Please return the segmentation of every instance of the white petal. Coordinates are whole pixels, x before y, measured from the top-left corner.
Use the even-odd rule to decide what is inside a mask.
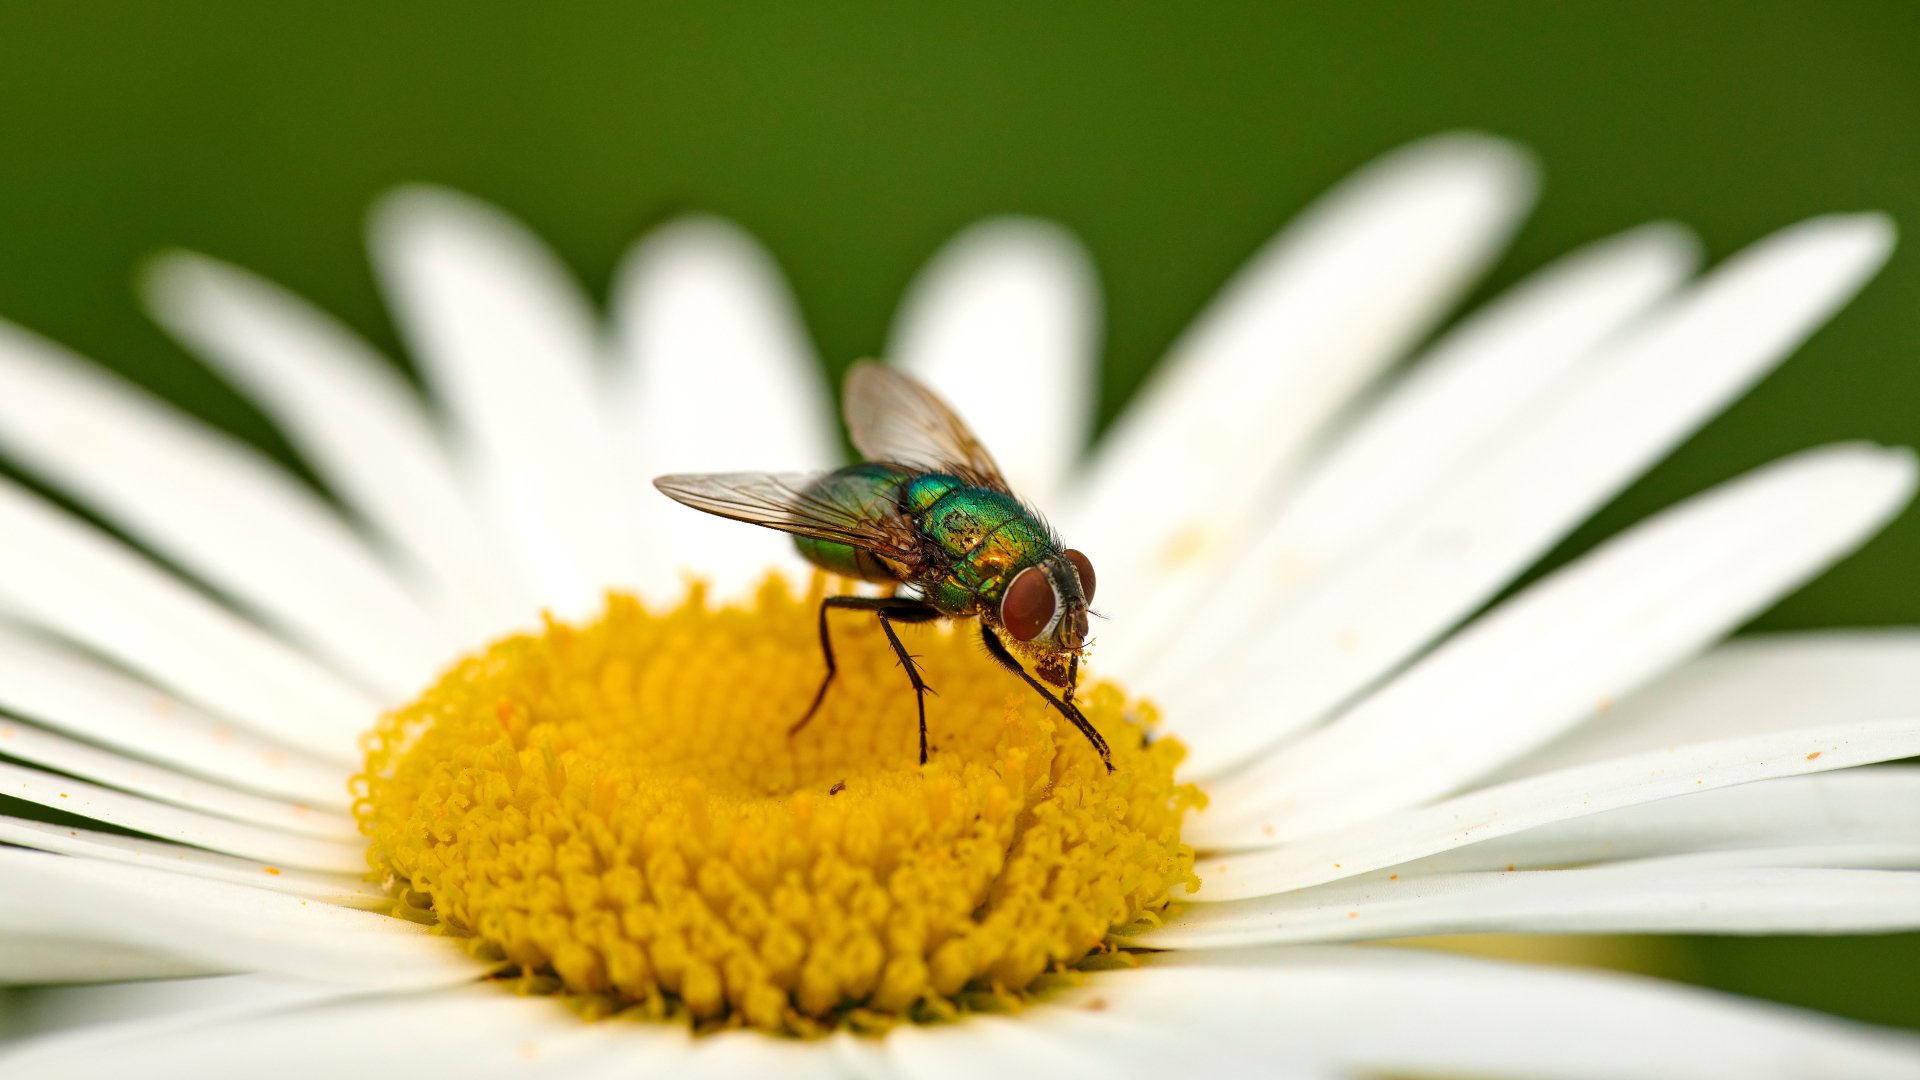
[[[622,375],[616,398],[617,424],[629,447],[632,484],[649,548],[643,591],[653,597],[677,595],[689,567],[711,580],[722,595],[739,592],[776,564],[798,574],[806,571],[787,536],[687,511],[650,488],[651,477],[671,472],[728,471],[790,471],[833,467],[842,460],[821,369],[779,269],[752,237],[725,221],[701,217],[676,222],[650,233],[626,258],[616,278],[614,306]]]
[[[1710,742],[1601,762],[1515,781],[1259,851],[1202,859],[1198,865],[1203,901],[1265,895],[1339,879],[1570,818],[1751,781],[1831,770],[1920,754],[1920,717],[1820,727]],[[1188,835],[1189,842],[1205,846],[1207,837]]]
[[[298,835],[172,806],[84,782],[0,761],[0,793],[53,809],[165,839],[281,865],[345,873],[365,870],[365,844],[349,835],[330,838]]]
[[[1317,459],[1277,514],[1224,570],[1209,577],[1185,572],[1186,585],[1159,585],[1155,607],[1139,617],[1143,627],[1177,621],[1184,630],[1170,642],[1146,633],[1115,638],[1134,647],[1104,650],[1102,659],[1149,695],[1185,677],[1203,677],[1211,659],[1286,605],[1288,595],[1340,562],[1343,556],[1428,506],[1430,495],[1499,447],[1535,408],[1568,383],[1601,345],[1681,285],[1698,259],[1693,237],[1672,225],[1650,225],[1592,245],[1543,269],[1450,331]]]
[[[1193,906],[1161,928],[1139,935],[1136,943],[1157,948],[1240,947],[1253,944],[1332,942],[1465,933],[1736,933],[1741,934],[1878,933],[1920,929],[1920,873],[1882,870],[1695,867],[1655,861],[1583,869],[1410,875],[1342,882],[1285,894]]]
[[[250,793],[126,757],[23,723],[0,718],[0,754],[152,800],[251,825],[320,838],[339,839],[354,837],[356,830],[351,816]]]
[[[453,985],[479,977],[487,968],[468,959],[455,943],[402,920],[275,892],[114,863],[0,847],[0,931],[39,933],[134,946],[202,962],[217,969],[277,973],[291,977],[367,987],[416,988]]]
[[[13,457],[90,506],[133,536],[350,673],[368,687],[401,700],[445,664],[454,644],[392,573],[334,511],[275,463],[229,436],[216,432],[64,350],[8,323],[0,324],[0,444]]]
[[[238,1014],[265,1012],[301,1006],[356,991],[259,975],[221,975],[92,986],[53,986],[38,988],[25,997],[24,1030],[35,1038],[31,1048],[37,1052],[55,1042],[91,1041],[104,1035],[157,1030]],[[0,1053],[0,1061],[6,1061],[5,1053],[26,1049],[22,1043],[13,1043]]]
[[[1000,218],[972,226],[947,243],[914,280],[895,315],[886,352],[888,360],[935,388],[965,419],[1002,466],[1015,491],[1044,509],[1051,505],[1070,468],[1087,444],[1097,399],[1096,373],[1102,317],[1098,281],[1090,258],[1076,238],[1058,226],[1036,219]]]
[[[1920,840],[1913,839],[1913,823],[1910,819],[1908,836],[1888,840],[1839,842],[1826,840],[1802,844],[1702,852],[1669,857],[1662,861],[1677,867],[1725,869],[1747,868],[1920,871]]]
[[[563,266],[523,227],[492,208],[446,190],[413,187],[387,197],[374,213],[371,241],[377,269],[406,339],[421,361],[428,380],[451,411],[484,492],[486,505],[545,601],[569,618],[597,611],[605,588],[631,583],[640,562],[631,501],[645,479],[626,475],[605,425],[600,339],[594,314]]]
[[[1179,698],[1161,694],[1194,749],[1193,773],[1212,773],[1327,715],[1479,606],[1585,517],[1778,362],[1859,287],[1883,261],[1893,241],[1890,225],[1876,215],[1814,219],[1769,237],[1731,259],[1664,313],[1605,353],[1582,380],[1533,411],[1525,427],[1476,468],[1431,492],[1429,512],[1357,550],[1309,590],[1274,613],[1266,631],[1245,636]],[[1275,656],[1286,657],[1284,670],[1273,669]]]
[[[1179,1033],[1191,1050],[1184,1072],[1225,1074],[1255,1061],[1267,1076],[1293,1065],[1342,1075],[1499,1076],[1578,1080],[1731,1077],[1759,1080],[1821,1076],[1860,1078],[1920,1076],[1920,1043],[1909,1033],[1882,1030],[1768,1003],[1754,1002],[1651,979],[1601,972],[1502,963],[1410,950],[1331,948],[1163,954],[1147,957],[1145,969],[1106,974],[1085,993],[1107,1004],[1099,1015],[1130,1027],[1153,1026]]]
[[[376,719],[381,707],[372,699],[122,545],[10,483],[0,482],[0,605],[123,664],[229,721],[335,762],[354,763],[354,739]]]
[[[67,938],[38,932],[16,933],[0,930],[0,986],[63,983],[84,983],[171,978],[204,975],[232,969],[228,966],[172,956],[160,951],[80,938]],[[7,1045],[0,1043],[0,1065],[5,1063]]]
[[[1107,972],[1011,1017],[973,1016],[951,1025],[904,1028],[888,1034],[885,1043],[912,1077],[1063,1075],[1117,1076],[1248,1075],[1303,1078],[1391,1075],[1610,1078],[1698,1077],[1913,1076],[1920,1067],[1920,1043],[1909,1035],[1639,977],[1499,963],[1415,950],[1297,947],[1151,954],[1139,970]]]
[[[175,252],[154,261],[142,283],[149,309],[160,323],[232,381],[269,415],[318,473],[389,546],[470,639],[483,639],[525,620],[537,608],[527,583],[516,580],[458,477],[439,431],[413,390],[388,361],[336,320],[273,284],[214,259]]]
[[[1734,857],[1751,865],[1870,866],[1899,868],[1886,862],[1860,862],[1860,855],[1900,855],[1897,844],[1920,843],[1920,768],[1885,766],[1787,777],[1696,792],[1565,819],[1396,865],[1400,875],[1509,868],[1547,868],[1635,858],[1684,857],[1723,863]]]
[[[1677,668],[1534,753],[1507,765],[1496,776],[1516,777],[1688,743],[1818,725],[1920,713],[1920,629],[1890,628],[1761,635],[1734,639]]]
[[[847,1039],[836,1038],[829,1046],[794,1040],[770,1038],[755,1032],[725,1032],[710,1038],[695,1038],[690,1045],[690,1053],[681,1066],[680,1075],[718,1080],[758,1080],[765,1077],[834,1080],[851,1077],[892,1075],[875,1067],[850,1069],[841,1067],[870,1056],[853,1054]]]
[[[158,1020],[83,1029],[28,1043],[4,1064],[39,1075],[94,1075],[116,1063],[139,1060],[141,1076],[192,1079],[265,1069],[285,1080],[307,1077],[325,1079],[365,1074],[373,1061],[379,1074],[480,1078],[500,1076],[709,1076],[692,1061],[723,1057],[735,1039],[757,1038],[779,1057],[799,1051],[816,1060],[826,1060],[814,1046],[732,1034],[695,1040],[681,1026],[620,1020],[586,1023],[554,998],[519,996],[498,987],[476,985],[403,995],[367,995],[300,1002],[273,1001],[274,1008],[247,1008],[245,1002],[218,1001],[204,1008]]]
[[[350,805],[347,789],[349,771],[220,722],[167,693],[68,647],[0,624],[0,709],[85,739],[203,776],[233,787],[281,797],[320,808],[346,810]]]
[[[279,866],[166,842],[0,816],[0,842],[47,852],[115,862],[286,893],[343,906],[377,910],[388,908],[391,899],[362,879],[362,874],[330,873]]]
[[[1476,779],[1591,716],[1597,704],[1616,700],[1718,638],[1858,547],[1900,509],[1912,495],[1916,469],[1909,452],[1841,445],[1805,452],[1760,469],[1656,516],[1533,586],[1460,633],[1373,696],[1328,726],[1210,789],[1229,818],[1273,810],[1286,812],[1279,834],[1296,838],[1413,805]]]
[[[1071,1076],[1144,1077],[1176,1075],[1170,1067],[1190,1063],[1199,1046],[1190,1047],[1186,1058],[1177,1057],[1161,1030],[1122,1029],[1096,1018],[1093,1024],[1080,1023],[1071,1009],[1041,1006],[1011,1016],[973,1015],[951,1025],[903,1027],[887,1034],[888,1046],[903,1075],[918,1080],[964,1080],[985,1076]],[[1295,1072],[1275,1070],[1269,1061],[1261,1074],[1293,1080]]]
[[[1513,146],[1481,136],[1453,135],[1416,143],[1373,163],[1319,202],[1254,258],[1175,347],[1100,445],[1057,515],[1068,541],[1084,549],[1101,572],[1101,607],[1123,621],[1139,606],[1168,562],[1217,562],[1232,553],[1267,491],[1283,479],[1331,419],[1437,320],[1499,249],[1532,197],[1532,167]]]

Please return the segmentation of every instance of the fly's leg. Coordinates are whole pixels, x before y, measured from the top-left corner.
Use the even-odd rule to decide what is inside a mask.
[[[1109,748],[1102,736],[1071,700],[1072,688],[1068,690],[1066,700],[1058,699],[1025,669],[990,628],[981,623],[981,638],[991,656],[1003,666],[1017,675],[1074,725],[1098,753],[1108,772],[1113,772]],[[1072,681],[1077,681],[1077,656],[1071,666]]]
[[[925,695],[931,691],[922,678],[912,656],[906,649],[893,628],[893,622],[923,622],[939,616],[938,610],[922,605],[924,612],[913,612],[904,616],[886,609],[881,609],[877,616],[883,632],[891,644],[915,691],[919,729],[919,764],[926,765],[928,758],[927,730],[925,712]]]
[[[796,734],[808,724],[816,713],[837,673],[837,666],[831,643],[827,614],[830,607],[843,606],[836,602],[850,598],[842,597],[829,597],[823,599],[817,613],[817,630],[826,671],[809,707],[800,719],[789,728],[789,736]]]
[[[1078,670],[1081,656],[1074,654],[1069,661],[1067,683],[1061,696],[1063,704],[1070,710],[1078,711],[1074,698],[1077,692]],[[1152,735],[1149,730],[1142,733],[1143,745],[1152,745]],[[1108,766],[1109,772],[1113,771],[1111,764],[1103,752],[1103,760]],[[1104,747],[1104,741],[1099,746]]]
[[[908,677],[915,691],[919,717],[920,761],[924,765],[928,757],[924,697],[931,690],[921,677],[913,658],[901,642],[892,626],[893,622],[920,623],[940,618],[941,612],[922,601],[883,597],[838,596],[823,598],[818,615],[818,630],[826,673],[807,711],[789,730],[789,736],[798,732],[814,717],[837,673],[827,615],[834,608],[874,612]]]

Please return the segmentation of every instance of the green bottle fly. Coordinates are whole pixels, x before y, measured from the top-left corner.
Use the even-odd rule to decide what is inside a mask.
[[[832,472],[806,475],[756,473],[667,475],[653,481],[663,493],[695,509],[793,533],[802,557],[833,574],[900,586],[905,595],[827,597],[822,603],[819,626],[827,676],[793,731],[810,721],[836,675],[826,612],[834,608],[870,611],[877,617],[917,694],[922,762],[926,762],[925,682],[891,625],[945,618],[977,618],[987,650],[1076,726],[1112,770],[1106,742],[1073,702],[1095,580],[1091,562],[1079,551],[1065,548],[1038,515],[1013,495],[990,455],[946,404],[915,380],[864,361],[848,372],[845,415],[854,444],[868,460]],[[1041,680],[1065,690],[1058,698],[1028,671],[1019,658],[1030,660]]]

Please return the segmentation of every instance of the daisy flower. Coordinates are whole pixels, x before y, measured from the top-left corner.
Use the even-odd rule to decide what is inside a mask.
[[[735,227],[696,217],[645,236],[620,270],[605,323],[551,253],[501,212],[440,189],[397,192],[373,216],[373,262],[428,394],[343,326],[263,280],[196,254],[159,258],[142,284],[155,317],[272,418],[325,490],[23,329],[0,325],[0,450],[39,486],[0,485],[0,792],[44,809],[0,824],[0,977],[53,987],[17,995],[0,1064],[11,1075],[347,1074],[781,1076],[1159,1075],[1182,1069],[1269,1075],[1920,1076],[1915,1037],[1633,976],[1510,964],[1405,945],[1449,933],[1850,933],[1920,928],[1920,769],[1870,765],[1920,754],[1920,632],[1842,631],[1720,639],[1874,535],[1914,492],[1909,452],[1851,443],[1800,452],[1671,507],[1496,602],[1557,541],[1792,352],[1873,274],[1893,242],[1878,216],[1824,216],[1782,230],[1702,273],[1686,232],[1654,224],[1582,248],[1436,333],[1532,201],[1529,160],[1496,139],[1450,134],[1402,148],[1343,183],[1250,259],[1101,438],[1091,442],[1099,297],[1081,249],[1048,224],[993,220],[959,236],[911,286],[885,351],[956,404],[1027,496],[1099,567],[1100,622],[1083,704],[1114,752],[1111,777],[1082,739],[951,627],[906,630],[933,686],[931,763],[917,764],[910,692],[876,628],[839,626],[840,682],[805,732],[785,733],[822,674],[813,614],[823,589],[780,535],[690,513],[648,485],[662,472],[827,468],[843,461],[828,390],[774,263]]]

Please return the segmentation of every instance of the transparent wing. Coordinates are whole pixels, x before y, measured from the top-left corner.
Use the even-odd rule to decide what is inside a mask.
[[[920,545],[909,520],[894,513],[876,513],[872,507],[830,489],[816,490],[824,473],[715,473],[667,475],[655,478],[653,484],[667,496],[683,504],[711,514],[813,538],[846,544],[914,566],[919,564]]]
[[[948,405],[918,381],[871,361],[860,361],[851,368],[845,382],[845,419],[854,445],[867,460],[900,463],[954,474],[974,485],[1005,491],[1010,490],[992,456]]]

